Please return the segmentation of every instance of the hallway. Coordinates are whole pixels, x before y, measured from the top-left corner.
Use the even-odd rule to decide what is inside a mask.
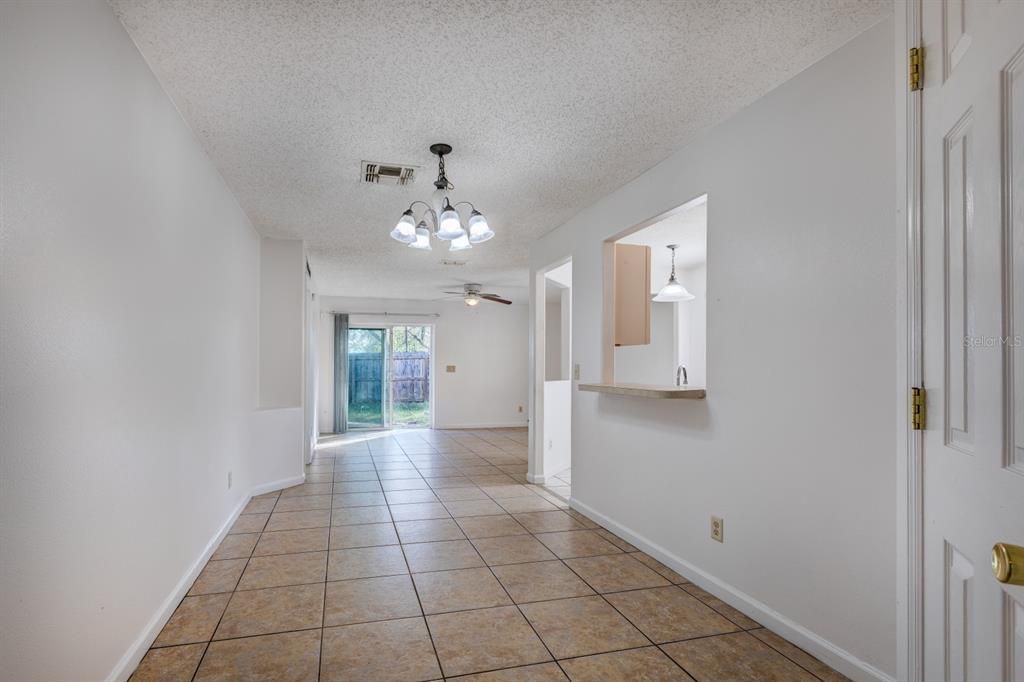
[[[842,676],[576,512],[558,496],[525,482],[527,449],[525,428],[473,431],[415,430],[353,433],[320,441],[305,484],[251,499],[136,671],[131,680],[353,680],[371,682],[452,679],[495,680],[844,680]]]

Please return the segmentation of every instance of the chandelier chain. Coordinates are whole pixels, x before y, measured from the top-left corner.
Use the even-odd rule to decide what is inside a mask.
[[[454,184],[447,179],[445,172],[445,163],[443,154],[439,154],[439,171],[437,180],[435,182],[435,187],[449,191],[455,190]]]

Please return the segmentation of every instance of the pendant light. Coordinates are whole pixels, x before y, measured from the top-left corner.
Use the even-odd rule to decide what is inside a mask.
[[[684,286],[677,281],[675,274],[675,250],[679,247],[675,243],[666,247],[671,250],[672,256],[672,265],[670,277],[667,283],[652,300],[656,302],[668,302],[687,301],[694,300],[695,296],[688,291]]]

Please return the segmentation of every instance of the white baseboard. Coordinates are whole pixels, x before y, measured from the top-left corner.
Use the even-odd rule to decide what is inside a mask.
[[[537,485],[544,485],[553,477],[549,477],[544,475],[533,475],[528,473],[526,477],[528,482],[529,483]]]
[[[283,479],[254,487],[250,494],[250,498],[258,496],[266,493],[301,484],[305,482],[305,474],[297,476]]]
[[[181,601],[186,595],[199,574],[252,497],[283,488],[303,483],[305,479],[305,474],[257,486],[239,503],[206,546],[200,555],[167,597],[141,634],[117,663],[107,678],[109,682],[123,682],[130,677]]]
[[[710,575],[630,529],[618,523],[576,498],[570,497],[570,507],[576,509],[674,570],[689,580],[810,653],[849,678],[861,682],[896,682],[894,678],[850,653],[791,620],[745,593]]]
[[[529,426],[525,420],[521,422],[488,423],[466,424],[435,424],[433,429],[460,430],[486,429],[503,428],[523,428]]]

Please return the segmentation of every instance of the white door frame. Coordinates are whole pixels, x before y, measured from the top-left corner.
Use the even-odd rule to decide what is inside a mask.
[[[903,142],[905,153],[898,157],[897,177],[900,207],[900,224],[905,230],[903,257],[899,259],[898,300],[904,311],[899,320],[902,343],[898,344],[898,405],[908,406],[911,387],[923,385],[922,296],[923,292],[921,238],[922,180],[922,92],[911,92],[908,85],[908,52],[910,47],[922,47],[922,0],[898,0],[895,4],[895,44],[897,139]],[[911,430],[908,407],[899,410],[897,454],[898,484],[897,515],[897,606],[897,678],[907,682],[922,682],[924,666],[923,535],[923,432]]]
[[[545,437],[544,422],[544,383],[546,379],[546,276],[548,272],[572,261],[572,256],[568,255],[538,268],[534,273],[530,283],[530,297],[532,313],[530,321],[530,338],[529,349],[532,372],[530,377],[528,415],[528,463],[527,482],[543,486],[548,477],[560,472],[544,472],[543,462]],[[574,357],[570,351],[570,358]]]

